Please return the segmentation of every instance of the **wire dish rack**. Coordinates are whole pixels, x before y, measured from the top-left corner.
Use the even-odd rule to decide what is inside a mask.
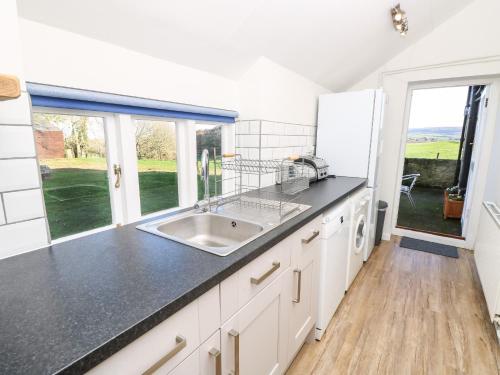
[[[245,159],[239,154],[223,154],[221,164],[222,178],[216,182],[222,186],[222,193],[214,198],[216,208],[230,203],[252,208],[276,210],[282,218],[301,208],[301,204],[296,202],[300,198],[300,193],[309,187],[309,179],[306,166],[302,163],[296,163],[297,157],[293,156],[282,160],[269,160]]]

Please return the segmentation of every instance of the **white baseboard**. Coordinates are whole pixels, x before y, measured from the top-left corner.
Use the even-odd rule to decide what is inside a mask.
[[[382,240],[389,241],[391,238],[391,233],[389,232],[383,232],[382,236]]]

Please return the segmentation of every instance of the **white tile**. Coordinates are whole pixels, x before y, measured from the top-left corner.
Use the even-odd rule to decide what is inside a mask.
[[[37,219],[18,223],[0,226],[0,238],[2,239],[0,242],[0,258],[4,258],[41,247],[47,245],[48,241],[46,227],[46,223],[45,219]]]
[[[268,121],[262,121],[262,126],[261,133],[264,134],[277,134],[274,132],[276,128],[277,127],[275,126],[278,125]]]
[[[0,195],[0,225],[6,224],[5,223],[5,217],[3,205],[1,198],[1,193]]]
[[[239,124],[238,134],[247,134],[249,131],[249,126],[248,121],[241,121]]]
[[[261,151],[261,156],[262,160],[267,160],[272,159],[272,149],[267,148],[262,148]]]
[[[249,151],[248,157],[251,159],[259,159],[259,148],[250,148]]]
[[[258,147],[260,146],[259,141],[259,135],[250,135],[248,136],[247,136],[244,142],[247,144],[247,147]]]
[[[27,220],[42,217],[44,216],[44,211],[41,189],[35,189],[33,190],[29,190],[16,192],[6,193],[3,194],[6,214],[8,223]]]
[[[0,158],[30,157],[35,156],[35,150],[32,126],[0,126]]]
[[[12,159],[10,160],[0,160],[0,191],[6,191],[35,188],[39,187],[39,180],[36,159]]]
[[[259,176],[254,174],[252,174],[248,176],[248,185],[255,188],[259,187]]]
[[[260,125],[260,121],[251,121],[250,124],[250,128],[249,130],[250,134],[260,134],[261,132]]]
[[[280,136],[279,136],[273,135],[275,136],[269,136],[268,139],[268,145],[271,147],[280,147]]]
[[[26,93],[22,93],[20,97],[14,100],[0,101],[0,124],[16,125],[19,124],[31,124],[31,111],[28,96]]]

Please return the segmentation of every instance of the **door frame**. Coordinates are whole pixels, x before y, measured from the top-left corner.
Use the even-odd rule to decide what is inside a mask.
[[[488,117],[483,123],[484,128],[480,130],[483,138],[479,140],[479,154],[478,159],[486,160],[488,161],[477,167],[477,171],[473,177],[474,180],[473,185],[474,187],[470,213],[469,224],[463,239],[447,237],[429,233],[400,228],[397,227],[397,220],[399,212],[399,205],[401,196],[400,189],[404,166],[406,146],[409,124],[411,104],[414,90],[463,86],[486,85],[489,89],[489,102],[498,103],[498,93],[500,86],[500,80],[496,77],[479,77],[477,78],[453,78],[445,80],[408,82],[404,112],[404,120],[400,143],[400,151],[394,192],[392,212],[392,233],[401,236],[407,236],[418,239],[425,240],[448,245],[472,249],[475,241],[480,210],[484,191],[486,184],[486,175],[488,171],[489,158],[493,141],[493,137],[487,135],[495,130],[495,122],[496,116],[487,116],[492,107],[488,107],[484,115]]]

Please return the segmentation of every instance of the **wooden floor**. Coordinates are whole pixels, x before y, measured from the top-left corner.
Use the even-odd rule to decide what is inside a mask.
[[[472,252],[461,249],[459,260],[398,247],[399,238],[395,237],[389,242],[385,242],[376,249],[357,277],[332,320],[326,334],[320,342],[305,343],[286,375],[326,374],[467,374],[500,375],[500,351],[492,324],[488,319],[484,297],[479,282]]]

